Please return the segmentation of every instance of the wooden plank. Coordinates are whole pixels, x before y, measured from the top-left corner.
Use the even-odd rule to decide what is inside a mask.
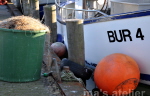
[[[66,96],[91,96],[89,92],[83,87],[81,83],[77,82],[61,82],[63,83],[58,83],[61,88]]]
[[[55,68],[55,77],[57,81],[57,82],[61,82],[60,69],[60,65],[59,67],[56,59],[57,58],[53,58],[53,64],[55,65],[53,65]],[[54,75],[54,74],[53,73],[53,75]]]
[[[56,42],[57,36],[57,30],[56,17],[56,6],[54,5],[48,5],[44,6],[44,11],[45,19],[45,23],[49,28],[51,30],[51,34],[50,32],[51,36],[50,43],[52,43]]]
[[[33,18],[39,19],[39,0],[30,0],[30,16],[35,17]]]
[[[21,2],[20,1],[22,0],[16,0],[16,7],[21,8]]]
[[[23,8],[22,11],[23,9],[23,15],[28,16],[29,16],[30,12],[29,13],[30,9],[30,5],[29,0],[22,0],[22,4]]]
[[[13,3],[8,3],[7,5],[10,10],[12,14],[12,15],[17,16],[21,16],[22,14],[15,6]]]
[[[22,0],[23,9],[23,13],[25,16],[29,16],[33,17],[37,19],[39,19],[39,0]]]
[[[83,27],[83,20],[81,19],[70,19],[66,20],[67,33],[68,47],[68,59],[74,62],[84,66],[85,64],[85,59],[84,46],[84,42]]]

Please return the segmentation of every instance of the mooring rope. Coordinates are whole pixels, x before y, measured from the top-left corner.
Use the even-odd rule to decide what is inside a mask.
[[[61,75],[61,77],[62,81],[73,82],[78,82],[82,84],[83,86],[84,88],[85,86],[81,78],[77,78],[74,74],[74,73],[69,70],[62,70]]]

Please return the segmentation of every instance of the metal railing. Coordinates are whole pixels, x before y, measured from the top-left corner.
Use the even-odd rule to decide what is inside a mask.
[[[68,19],[83,19],[96,18],[94,16],[92,17],[89,16],[89,13],[92,12],[94,13],[92,14],[94,14],[98,13],[103,15],[104,16],[108,16],[108,15],[98,10],[92,10],[80,9],[70,8],[66,8],[64,4],[64,6],[59,5],[61,4],[60,1],[60,0],[59,1],[55,0],[55,3],[57,8],[58,14],[59,14],[61,19],[63,20]],[[81,14],[80,18],[79,18],[75,16],[75,12],[78,12],[76,11],[80,11]],[[66,2],[68,2],[67,0]]]

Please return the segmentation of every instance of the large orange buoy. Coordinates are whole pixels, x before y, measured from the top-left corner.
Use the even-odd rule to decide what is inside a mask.
[[[124,54],[119,53],[116,53],[109,55],[103,58],[98,64],[95,69],[94,76],[94,80],[97,86],[101,91],[105,92],[105,94],[116,96],[125,95],[131,93],[137,86],[139,82],[140,76],[140,71],[138,66],[134,59]]]

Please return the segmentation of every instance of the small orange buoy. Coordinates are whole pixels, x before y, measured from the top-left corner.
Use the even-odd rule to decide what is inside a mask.
[[[126,95],[132,92],[137,86],[139,82],[140,76],[140,71],[138,66],[136,62],[130,57],[124,54],[119,53],[116,53],[109,55],[103,58],[98,64],[95,69],[94,76],[94,80],[98,88],[102,91],[108,94],[109,95],[118,96],[122,95]]]

